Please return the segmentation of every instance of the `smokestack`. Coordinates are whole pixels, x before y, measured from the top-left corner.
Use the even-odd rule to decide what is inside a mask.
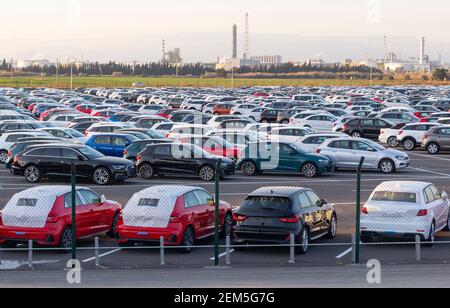
[[[419,58],[419,64],[421,64],[421,65],[425,64],[425,37],[421,37],[420,39],[420,43]]]
[[[250,39],[249,20],[249,15],[250,14],[246,13],[245,18],[245,34],[244,53],[244,60],[246,60],[249,58],[250,48]]]
[[[232,58],[235,59],[238,57],[237,52],[237,26],[235,23],[233,26],[233,43]]]

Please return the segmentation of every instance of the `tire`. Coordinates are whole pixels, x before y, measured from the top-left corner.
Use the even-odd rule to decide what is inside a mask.
[[[8,152],[6,150],[2,150],[1,152],[0,150],[0,163],[5,164],[7,162],[8,158]]]
[[[298,237],[296,241],[296,250],[297,254],[304,255],[309,251],[309,232],[305,225],[298,236]]]
[[[408,138],[403,141],[403,148],[407,151],[413,151],[416,147],[417,144],[415,140],[411,138]]]
[[[282,124],[286,125],[290,123],[290,121],[288,120],[282,120],[281,123]]]
[[[95,170],[93,174],[93,179],[94,183],[98,185],[103,186],[110,184],[112,181],[112,175],[108,168],[100,167]]]
[[[24,175],[27,182],[32,183],[32,184],[37,183],[41,181],[41,173],[37,166],[35,165],[30,165],[26,167],[24,171]]]
[[[450,231],[450,212],[449,214],[447,222],[447,225],[444,230],[446,231]]]
[[[387,141],[387,144],[391,147],[398,147],[399,143],[397,137],[393,136],[391,137],[389,137]]]
[[[366,235],[361,235],[361,239],[360,237],[362,243],[373,243],[375,240],[374,236],[370,234]]]
[[[429,238],[425,241],[427,247],[432,247],[434,245],[435,241],[435,235],[436,231],[435,222],[433,221],[430,228],[430,234]]]
[[[362,137],[362,133],[359,131],[355,131],[351,133],[351,136],[354,138],[360,138]]]
[[[194,243],[194,229],[193,231],[192,227],[188,227],[184,232],[182,241],[181,245],[182,247],[182,251],[185,253],[191,253],[192,251],[192,247]]]
[[[257,172],[257,168],[256,164],[252,161],[245,161],[241,166],[241,172],[246,176],[255,176]]]
[[[6,241],[1,244],[0,245],[1,248],[6,249],[15,249],[17,247],[17,243],[12,241]]]
[[[117,228],[118,224],[119,217],[119,213],[116,213],[113,218],[110,231],[106,234],[111,238],[118,238]]]
[[[216,116],[220,116],[220,113],[217,112],[212,115]]]
[[[379,165],[379,170],[383,173],[387,174],[391,174],[395,172],[395,165],[393,161],[389,159],[385,159],[381,161]]]
[[[435,143],[436,142],[432,142],[428,144],[427,144],[426,148],[428,153],[432,155],[435,155],[439,153],[440,152],[440,148],[439,144]]]
[[[221,234],[222,238],[227,238],[225,237],[230,236],[231,238],[232,232],[233,222],[232,215],[229,213],[227,213],[224,219],[222,230]]]
[[[154,169],[152,165],[148,163],[144,163],[144,164],[140,166],[139,170],[139,174],[142,178],[147,180],[151,179],[155,177],[155,173]]]
[[[330,239],[334,239],[336,237],[337,231],[337,218],[335,214],[333,214],[333,215],[330,222],[330,227],[328,232],[326,236],[326,238]]]
[[[208,165],[207,165],[205,166],[204,166],[200,169],[199,174],[200,179],[206,182],[210,182],[215,180],[215,169],[212,167]]]
[[[58,247],[65,253],[69,252],[72,247],[72,240],[73,232],[71,227],[66,227],[63,231],[59,242]]]
[[[262,123],[267,124],[270,122],[266,119],[262,119],[261,122]]]
[[[301,172],[303,176],[309,178],[313,178],[317,176],[319,172],[318,168],[314,163],[308,162],[304,164],[301,169]]]

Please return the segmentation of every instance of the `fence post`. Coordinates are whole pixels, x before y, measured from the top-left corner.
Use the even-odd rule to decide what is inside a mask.
[[[355,263],[356,263],[356,236],[354,233],[352,236],[352,262]]]
[[[361,225],[360,227],[361,221],[361,178],[362,168],[366,157],[362,157],[360,161],[357,173],[357,185],[356,208],[356,219],[355,242],[354,257],[355,255],[354,261],[355,265],[360,263],[360,253],[361,231]]]
[[[415,240],[415,247],[416,257],[416,261],[421,261],[421,239],[419,235],[416,235]]]
[[[226,265],[230,265],[231,263],[230,255],[231,253],[231,237],[228,235],[226,238]]]
[[[75,172],[76,172],[74,163],[72,163],[71,166],[71,187],[72,185],[71,192],[72,214],[72,223],[71,221],[72,227],[72,260],[76,260],[77,251],[76,242],[76,176]]]
[[[30,240],[28,242],[28,266],[31,270],[33,267],[33,242],[34,241]]]
[[[294,264],[295,262],[295,236],[292,232],[290,235],[290,258],[289,262],[290,264]]]
[[[160,265],[163,266],[165,265],[165,258],[164,241],[164,237],[161,236],[160,239]]]
[[[97,268],[100,267],[99,250],[99,238],[97,237],[95,237],[95,265]]]
[[[215,170],[215,225],[215,229],[214,252],[214,264],[217,268],[219,265],[219,235],[220,213],[220,181],[222,160],[218,159]]]

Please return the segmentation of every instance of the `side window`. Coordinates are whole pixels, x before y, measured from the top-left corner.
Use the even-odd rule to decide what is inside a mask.
[[[363,142],[352,142],[352,146],[353,150],[359,151],[374,152],[375,150],[370,146]]]
[[[431,203],[435,201],[435,197],[430,187],[428,187],[424,190],[425,200],[427,204]]]
[[[434,196],[434,200],[436,201],[437,200],[441,200],[442,198],[442,193],[434,186],[430,186],[430,189]]]
[[[205,191],[199,190],[198,190],[194,192],[197,199],[200,205],[208,205],[209,201],[212,199],[213,199],[209,193]]]
[[[126,146],[128,142],[127,141],[125,138],[121,137],[114,137],[113,136],[112,141],[113,146],[117,146],[122,147]]]
[[[43,156],[44,150],[45,149],[38,149],[34,150],[29,151],[31,152],[26,153],[26,156],[34,156],[36,157]]]
[[[67,193],[64,197],[65,208],[71,208],[72,206],[72,197],[71,193]],[[82,202],[78,192],[76,194],[76,206],[82,206],[83,204],[83,202]]]
[[[350,142],[348,141],[334,141],[336,142],[332,142],[330,145],[331,148],[342,149],[346,149],[346,150],[350,149]]]
[[[60,149],[56,148],[46,148],[45,150],[44,148],[43,155],[45,157],[61,157],[61,153]]]
[[[62,156],[63,158],[72,159],[78,159],[78,153],[76,151],[69,149],[63,149],[62,152]]]
[[[312,205],[315,206],[317,206],[322,203],[321,198],[318,197],[317,194],[311,191],[307,191],[306,194],[310,200]]]
[[[306,193],[302,193],[298,195],[298,201],[300,205],[301,208],[304,209],[310,207],[311,207],[311,202]]]
[[[81,196],[84,205],[88,205],[97,204],[101,202],[101,198],[98,195],[91,191],[87,190],[80,190],[79,193]]]
[[[187,208],[191,208],[195,207],[199,205],[199,202],[194,192],[190,192],[184,195],[185,203],[185,207]]]
[[[160,147],[156,147],[154,153],[155,155],[166,156],[170,156],[171,154],[170,146],[158,146]]]
[[[95,139],[95,144],[104,145],[110,145],[111,143],[111,137],[107,136],[97,136]]]

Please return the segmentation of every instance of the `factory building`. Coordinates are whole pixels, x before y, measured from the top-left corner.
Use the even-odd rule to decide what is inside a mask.
[[[251,60],[259,62],[262,65],[277,65],[282,64],[282,57],[279,55],[276,55],[272,56],[253,56],[252,55]]]

